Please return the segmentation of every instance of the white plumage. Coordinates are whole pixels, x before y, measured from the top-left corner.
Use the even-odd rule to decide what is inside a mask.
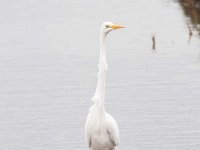
[[[105,48],[106,37],[109,32],[115,29],[124,28],[123,26],[115,25],[111,22],[104,22],[101,28],[100,35],[100,53],[99,66],[98,81],[97,86],[94,97],[93,96],[92,101],[94,101],[94,103],[91,107],[88,115],[86,120],[85,129],[86,139],[88,143],[89,148],[92,150],[118,150],[119,138],[119,132],[117,123],[115,119],[109,114],[105,111],[104,103],[105,99],[105,92],[106,74],[108,66],[107,67],[106,56],[106,46]]]

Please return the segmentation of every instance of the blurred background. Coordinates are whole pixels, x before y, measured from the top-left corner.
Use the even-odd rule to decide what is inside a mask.
[[[200,29],[199,22],[200,24],[200,1],[198,0],[179,0],[180,3],[183,9],[184,13],[187,17],[189,17],[193,27],[197,29],[198,33]]]
[[[84,136],[84,125],[87,114],[92,103],[91,98],[95,91],[97,80],[99,49],[99,30],[102,23],[106,21],[111,21],[118,24],[125,25],[126,29],[113,32],[109,35],[107,46],[108,52],[108,74],[106,100],[106,110],[116,118],[119,126],[121,142],[119,149],[128,150],[200,150],[200,144],[200,43],[199,33],[200,29],[200,1],[194,0],[87,0],[50,0],[46,1],[32,0],[0,0],[0,150],[72,150],[88,149]]]

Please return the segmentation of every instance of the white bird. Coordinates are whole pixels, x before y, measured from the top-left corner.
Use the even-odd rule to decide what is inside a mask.
[[[119,138],[119,132],[117,123],[115,119],[109,114],[105,111],[104,103],[105,101],[105,90],[106,74],[107,70],[106,53],[106,38],[108,33],[113,30],[121,28],[124,28],[124,26],[116,25],[111,22],[104,22],[101,28],[100,35],[100,55],[99,64],[98,81],[96,89],[95,94],[91,100],[95,102],[94,103],[91,107],[85,123],[85,132],[86,138],[88,145],[91,150],[118,150]]]

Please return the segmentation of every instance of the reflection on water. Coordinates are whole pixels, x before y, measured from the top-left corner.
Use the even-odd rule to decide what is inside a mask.
[[[179,0],[180,3],[183,8],[185,15],[189,17],[190,18],[194,28],[198,30],[198,31],[200,35],[200,24],[199,26],[200,22],[200,1],[198,0]]]
[[[200,36],[200,0],[177,0],[179,1],[181,6],[182,6],[184,14],[188,17],[190,18],[188,22],[188,19],[186,22],[188,29],[189,36],[188,41],[189,44],[191,40],[193,35],[193,30],[197,31]],[[197,62],[200,63],[200,52],[199,55],[197,57]]]

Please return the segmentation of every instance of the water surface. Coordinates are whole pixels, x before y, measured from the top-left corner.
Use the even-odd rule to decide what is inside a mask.
[[[108,74],[106,100],[106,110],[115,117],[118,122],[121,140],[120,149],[127,150],[200,150],[200,144],[200,75],[200,41],[196,31],[188,44],[189,35],[187,25],[190,19],[185,17],[181,6],[177,2],[168,0],[123,0],[100,0],[93,1],[87,0],[83,1],[49,0],[50,1],[20,0],[18,1],[1,1],[0,10],[0,124],[0,149],[7,150],[72,150],[88,149],[84,137],[84,124],[91,102],[90,100],[94,93],[97,80],[99,49],[99,29],[102,22],[111,21],[127,26],[126,29],[117,31],[110,34],[108,40],[108,63],[109,67]],[[151,38],[152,34],[156,34],[156,52],[152,52],[151,47],[152,43]]]

